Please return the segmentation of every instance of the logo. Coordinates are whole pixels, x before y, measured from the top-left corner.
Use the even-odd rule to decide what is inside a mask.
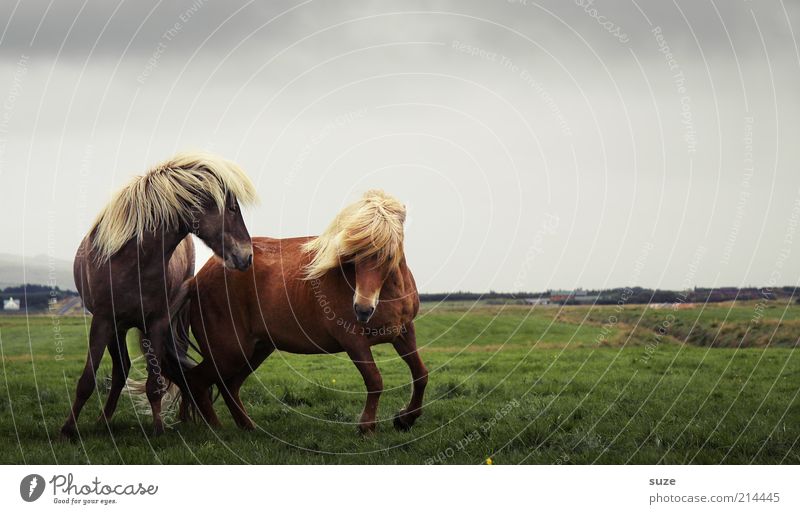
[[[45,481],[43,477],[37,474],[32,474],[23,478],[20,484],[20,494],[23,500],[27,502],[33,502],[40,498],[40,497],[44,491],[45,485]]]

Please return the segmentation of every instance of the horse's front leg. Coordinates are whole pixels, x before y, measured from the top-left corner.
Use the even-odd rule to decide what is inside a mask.
[[[413,425],[422,412],[423,398],[428,378],[428,372],[418,353],[413,322],[406,327],[407,331],[397,338],[393,343],[394,348],[410,369],[413,381],[413,390],[411,399],[407,407],[396,414],[393,425],[399,430],[409,430]]]
[[[346,348],[348,354],[351,359],[360,372],[367,388],[367,397],[365,406],[358,425],[359,431],[363,434],[370,434],[374,432],[376,427],[376,415],[380,396],[383,390],[383,384],[380,372],[374,361],[370,346],[366,341],[359,341],[350,347]]]
[[[163,434],[164,430],[161,414],[161,401],[167,389],[169,383],[164,371],[163,357],[168,338],[169,323],[156,323],[144,335],[141,344],[147,365],[148,375],[146,382],[146,394],[151,407],[153,419],[153,434],[157,436]]]

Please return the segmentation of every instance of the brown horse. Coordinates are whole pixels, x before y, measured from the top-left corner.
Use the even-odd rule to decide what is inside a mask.
[[[196,409],[210,425],[219,424],[211,402],[210,386],[217,385],[238,426],[250,430],[254,426],[239,397],[239,390],[245,379],[276,349],[293,353],[312,354],[346,352],[362,375],[367,389],[366,403],[358,426],[362,433],[374,432],[379,398],[383,388],[381,375],[373,359],[371,346],[390,342],[409,367],[413,378],[413,393],[409,404],[394,417],[395,428],[408,431],[421,414],[427,371],[418,354],[413,321],[418,311],[419,301],[414,279],[407,265],[403,250],[403,227],[406,207],[382,191],[369,191],[357,202],[344,209],[321,236],[285,239],[253,238],[254,262],[252,273],[230,273],[213,257],[190,282],[187,298],[192,330],[199,343],[204,360],[186,374]],[[189,413],[185,397],[181,410],[184,419]]]
[[[75,283],[86,307],[92,314],[87,361],[77,385],[75,401],[60,434],[65,437],[74,437],[79,413],[95,388],[97,370],[106,347],[112,359],[112,380],[109,396],[99,421],[108,422],[114,413],[131,365],[125,340],[126,332],[132,328],[140,329],[142,350],[146,357],[148,373],[146,392],[153,414],[155,435],[164,431],[160,414],[162,397],[170,381],[185,389],[186,348],[177,346],[174,341],[169,308],[171,302],[181,301],[186,292],[183,282],[194,273],[194,249],[190,234],[195,234],[223,259],[227,268],[246,270],[252,261],[252,244],[237,203],[256,200],[255,188],[241,169],[233,163],[208,154],[180,154],[136,178],[118,193],[99,215],[89,233],[80,244],[74,263]]]

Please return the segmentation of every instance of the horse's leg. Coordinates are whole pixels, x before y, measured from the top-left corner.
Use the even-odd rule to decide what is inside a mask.
[[[251,430],[255,428],[251,419],[247,413],[239,395],[240,388],[248,376],[253,373],[274,350],[274,345],[264,342],[258,342],[255,347],[254,352],[248,363],[243,366],[233,377],[223,382],[220,386],[220,391],[229,409],[234,420],[239,427],[246,430]]]
[[[409,430],[413,425],[422,412],[423,400],[424,393],[428,378],[428,372],[419,355],[416,343],[415,329],[413,323],[409,323],[408,330],[393,342],[393,346],[408,366],[411,372],[413,381],[413,390],[411,399],[407,407],[398,412],[394,419],[394,426],[399,430]]]
[[[60,432],[63,437],[70,438],[76,436],[76,423],[81,410],[96,387],[96,373],[106,347],[115,335],[115,325],[99,316],[94,316],[92,320],[89,337],[89,346],[87,358],[83,372],[77,383],[75,399],[70,412]]]
[[[185,398],[183,402],[192,402],[202,417],[208,425],[215,427],[221,426],[219,420],[213,408],[211,389],[212,385],[218,382],[218,377],[213,361],[209,358],[205,358],[201,363],[187,371],[186,376],[190,398]],[[184,420],[188,420],[188,409],[181,409],[185,411],[182,416]]]
[[[164,373],[162,356],[163,357],[165,345],[168,339],[169,323],[155,322],[147,333],[143,336],[142,345],[147,366],[148,374],[145,386],[147,397],[151,407],[153,422],[153,436],[163,435],[164,430],[163,421],[161,415],[161,401],[168,386],[168,381]]]
[[[364,381],[367,389],[367,397],[364,409],[361,415],[358,428],[362,434],[369,434],[375,431],[376,425],[376,415],[379,399],[383,389],[383,384],[381,375],[379,370],[373,359],[371,350],[367,342],[360,343],[362,344],[357,343],[351,347],[346,349],[349,356],[362,375]]]
[[[107,423],[110,421],[116,409],[121,392],[125,385],[131,365],[131,363],[125,337],[125,331],[118,330],[116,333],[116,338],[108,345],[109,353],[112,359],[112,378],[110,392],[103,411],[97,422]]]

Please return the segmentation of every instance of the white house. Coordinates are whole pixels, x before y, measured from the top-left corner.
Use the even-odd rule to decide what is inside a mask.
[[[530,305],[549,305],[550,301],[549,298],[525,298],[524,300],[525,304]]]
[[[4,300],[3,309],[7,311],[15,311],[20,310],[20,301],[13,298],[14,297],[10,297],[6,300]]]

